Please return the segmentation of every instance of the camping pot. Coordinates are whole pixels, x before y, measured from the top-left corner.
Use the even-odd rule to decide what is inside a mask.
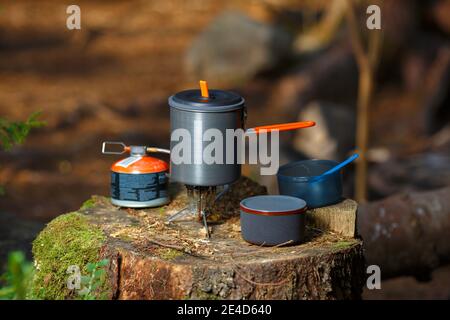
[[[250,243],[260,245],[271,246],[283,244],[296,244],[303,241],[305,230],[305,223],[306,201],[295,197],[279,195],[263,195],[247,198],[241,201],[240,205],[241,233],[244,240]]]
[[[243,129],[246,115],[244,100],[240,95],[229,91],[217,90],[208,90],[208,98],[199,90],[186,90],[172,95],[168,101],[170,108],[171,140],[171,160],[170,167],[172,180],[193,186],[215,186],[229,184],[239,179],[241,174],[241,166],[237,160],[237,144],[234,145],[234,161],[229,164],[225,163],[226,147],[225,138],[227,129]],[[203,142],[203,133],[209,129],[217,129],[224,136],[223,151],[224,159],[223,163],[216,163],[208,164],[203,162],[202,157],[204,148],[211,142]],[[176,135],[177,128],[182,133],[187,131],[190,135],[190,151],[188,155],[189,162],[176,163],[173,158],[174,147],[183,141],[172,140]],[[201,159],[199,163],[196,159]]]
[[[206,81],[200,81],[200,90],[188,90],[177,93],[169,98],[171,130],[171,161],[170,166],[172,180],[191,186],[215,186],[229,184],[239,179],[241,174],[241,165],[238,159],[237,150],[239,141],[233,139],[232,143],[233,155],[232,160],[227,152],[227,130],[245,129],[246,109],[244,105],[244,99],[239,95],[230,91],[216,90],[208,90]],[[222,138],[223,149],[219,158],[221,162],[205,163],[203,157],[204,150],[212,141],[204,141],[204,133],[210,128],[215,137],[217,132]],[[247,129],[244,134],[259,134],[263,132],[284,131],[312,127],[316,123],[312,121],[268,125]],[[183,140],[185,135],[189,136],[185,144],[188,148],[178,148],[178,144],[185,145]],[[174,159],[180,157],[179,161]]]
[[[306,201],[309,208],[314,208],[321,207],[337,203],[342,200],[342,181],[341,170],[325,176],[321,180],[314,179],[340,163],[330,160],[305,160],[287,164],[280,167],[277,174],[278,185],[280,194],[297,197]]]

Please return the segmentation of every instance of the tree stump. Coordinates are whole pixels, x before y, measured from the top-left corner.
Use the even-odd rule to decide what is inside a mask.
[[[216,204],[213,215],[208,218],[212,231],[210,240],[206,239],[203,226],[193,216],[168,224],[165,219],[187,205],[187,195],[183,186],[171,185],[172,201],[169,205],[159,208],[135,210],[114,207],[106,197],[95,196],[84,204],[79,211],[60,216],[51,222],[35,240],[33,250],[37,268],[33,291],[38,297],[47,299],[76,298],[76,290],[67,288],[67,269],[71,264],[79,265],[82,273],[87,271],[84,267],[86,263],[107,258],[109,262],[104,283],[96,289],[97,295],[101,289],[111,299],[351,299],[360,298],[364,277],[364,260],[361,240],[351,236],[333,232],[334,223],[324,223],[323,214],[319,223],[307,225],[307,236],[304,244],[293,246],[264,247],[248,244],[240,237],[239,204],[241,199],[253,195],[266,193],[265,188],[248,179],[243,177]],[[350,214],[356,219],[356,203],[347,199],[344,211],[337,204],[329,215]],[[308,213],[308,223],[314,222],[314,215],[320,215],[320,208]],[[356,223],[349,217],[347,223]]]

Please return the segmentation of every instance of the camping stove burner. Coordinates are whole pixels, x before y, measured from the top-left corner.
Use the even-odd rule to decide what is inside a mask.
[[[191,216],[195,216],[199,222],[203,224],[205,229],[207,238],[209,238],[210,234],[207,222],[207,216],[211,213],[214,203],[219,199],[229,190],[229,185],[225,185],[220,193],[217,194],[217,186],[196,186],[186,185],[187,192],[188,198],[188,205],[184,208],[168,218],[167,222],[171,222],[179,218],[190,215]]]
[[[186,185],[188,198],[188,210],[192,213],[196,214],[199,221],[203,220],[204,216],[209,214],[215,198],[216,192],[216,187],[210,186],[212,187],[203,187]]]

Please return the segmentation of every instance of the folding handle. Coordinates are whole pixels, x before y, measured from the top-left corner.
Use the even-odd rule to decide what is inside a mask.
[[[122,142],[115,142],[107,141],[102,143],[102,153],[105,154],[115,154],[117,155],[125,153],[130,151],[130,148],[127,146]],[[106,149],[107,145],[118,145],[122,147],[123,148],[122,151],[107,151]]]
[[[107,141],[102,143],[102,153],[105,154],[112,154],[119,155],[130,151],[131,150],[130,146],[126,146],[123,142],[117,142]],[[163,153],[170,154],[170,150],[156,147],[144,147],[147,149],[145,149],[147,153]],[[122,151],[108,151],[107,148],[108,145],[122,146]]]
[[[302,122],[296,122],[280,124],[268,125],[260,126],[253,128],[248,129],[247,131],[251,131],[257,133],[262,130],[269,132],[277,130],[280,131],[286,131],[305,128],[315,126],[316,123],[313,121],[304,121]]]
[[[316,123],[313,121],[304,121],[302,122],[295,122],[289,123],[279,124],[260,126],[248,129],[247,128],[247,133],[254,133],[258,134],[259,132],[263,130],[267,132],[276,131],[274,130],[281,131],[286,131],[300,129],[315,126]]]

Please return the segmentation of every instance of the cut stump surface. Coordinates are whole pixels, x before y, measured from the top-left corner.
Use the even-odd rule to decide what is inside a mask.
[[[349,299],[360,298],[364,276],[364,260],[361,240],[332,232],[319,230],[314,224],[307,228],[306,242],[297,246],[262,247],[246,243],[240,236],[239,201],[248,196],[267,193],[265,188],[246,178],[241,178],[218,202],[209,220],[212,231],[211,239],[206,240],[203,226],[193,216],[168,224],[165,219],[187,205],[187,196],[183,186],[171,185],[173,199],[170,204],[160,208],[135,210],[114,207],[106,197],[95,196],[78,211],[93,226],[100,229],[105,236],[105,241],[99,249],[99,258],[106,258],[110,261],[107,280],[110,298],[117,299]],[[36,263],[42,263],[42,258],[35,255]],[[67,292],[68,297],[73,293]]]

